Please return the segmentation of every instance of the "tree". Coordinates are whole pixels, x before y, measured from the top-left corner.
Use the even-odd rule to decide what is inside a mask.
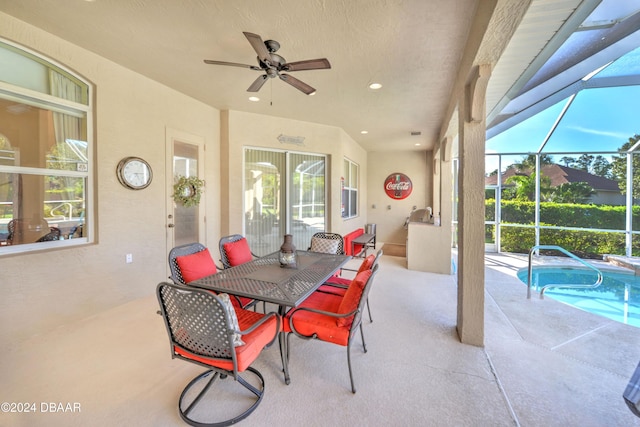
[[[594,160],[594,156],[592,155],[587,154],[582,154],[577,160],[576,159],[575,168],[589,172],[590,170],[591,165]]]
[[[611,178],[611,169],[612,167],[609,161],[601,155],[597,155],[592,163],[590,172],[595,175],[607,178]]]
[[[576,162],[576,159],[572,157],[565,156],[560,159],[560,162],[564,164],[566,168],[567,167],[574,167]]]
[[[573,157],[565,156],[560,159],[560,161],[564,166],[586,171],[594,175],[608,178],[612,177],[611,169],[612,167],[610,162],[606,158],[601,155],[594,156],[589,154],[583,154],[577,159]]]
[[[535,170],[536,160],[537,154],[531,154],[526,156],[522,159],[520,163],[515,163],[508,168],[514,168],[520,171]],[[540,166],[555,164],[554,163],[552,156],[545,154],[540,154]]]
[[[635,134],[634,136],[630,137],[628,141],[621,146],[618,151],[624,153],[617,156],[613,156],[613,160],[611,164],[611,171],[614,177],[617,181],[622,193],[627,194],[627,185],[626,181],[627,173],[627,158],[626,151],[627,151],[640,140],[640,134]],[[632,159],[633,177],[632,182],[633,190],[632,194],[634,198],[640,198],[640,153],[633,155]]]
[[[593,188],[585,182],[570,182],[568,183],[564,183],[552,189],[548,196],[548,201],[559,203],[570,203],[583,204],[587,202],[588,200],[595,192]]]
[[[534,172],[528,176],[523,174],[521,175],[513,175],[506,180],[506,184],[515,184],[515,199],[520,200],[526,200],[533,201],[535,200],[536,178],[536,174]],[[540,187],[541,199],[544,194],[548,193],[551,187],[551,182],[550,178],[544,175],[540,175]]]

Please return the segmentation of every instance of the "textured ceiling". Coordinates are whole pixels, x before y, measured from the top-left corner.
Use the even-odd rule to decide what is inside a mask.
[[[487,92],[487,113],[492,117],[498,115],[510,99],[544,63],[541,53],[559,45],[558,32],[568,34],[576,28],[569,25],[577,8],[592,10],[601,0],[496,0],[496,11],[485,35],[469,35],[479,6],[488,7],[489,0],[261,0],[0,0],[0,11],[33,25],[221,110],[229,109],[301,120],[341,127],[368,151],[429,150],[450,122],[452,92],[456,86],[464,50],[483,37],[487,39],[474,60],[492,64],[493,69]],[[331,63],[332,69],[291,72],[293,76],[318,89],[314,96],[307,96],[278,79],[270,79],[259,92],[260,103],[249,102],[247,88],[261,73],[252,69],[203,64],[205,59],[257,65],[256,54],[243,34],[245,30],[278,41],[282,47],[276,52],[289,62],[326,57]],[[374,92],[367,87],[372,82],[382,83],[382,89]],[[515,35],[507,47],[503,39],[516,29]]]
[[[429,149],[442,125],[470,24],[475,10],[476,0],[283,0],[276,1],[236,0],[94,0],[0,0],[0,10],[69,41],[219,109],[232,109],[338,126],[369,151]],[[257,65],[256,55],[242,31],[257,33],[265,39],[276,40],[282,45],[278,53],[289,61],[327,57],[333,67],[329,70],[299,71],[291,74],[317,89],[315,96],[307,96],[278,79],[270,79],[259,92],[260,103],[249,102],[247,88],[260,74],[256,70],[203,64],[203,58]],[[367,88],[370,82],[380,82],[384,87],[376,92]],[[422,132],[422,136],[411,136],[412,131]],[[360,130],[368,130],[368,135],[361,135]]]

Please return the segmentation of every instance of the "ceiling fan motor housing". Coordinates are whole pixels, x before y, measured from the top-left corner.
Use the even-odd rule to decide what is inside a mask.
[[[264,43],[267,49],[270,53],[276,52],[280,47],[280,43],[274,40],[265,40]]]
[[[277,77],[278,73],[276,69],[272,68],[267,68],[266,70],[265,68],[266,75],[271,78],[273,78]]]

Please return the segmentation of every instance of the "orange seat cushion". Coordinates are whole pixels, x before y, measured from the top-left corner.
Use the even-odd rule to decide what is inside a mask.
[[[243,238],[234,242],[228,242],[223,244],[223,247],[230,265],[235,266],[240,265],[252,260],[252,256],[251,251],[246,238]]]
[[[353,280],[345,277],[332,276],[324,283],[332,284],[336,284],[345,286],[349,286]]]
[[[252,299],[247,297],[237,296],[232,296],[232,300],[238,300],[242,307],[246,307],[249,304],[253,303],[255,300]]]
[[[311,336],[316,333],[318,339],[347,347],[350,329],[350,326],[338,326],[335,317],[311,312],[299,309],[303,307],[311,308],[328,312],[336,313],[342,300],[342,296],[319,292],[315,292],[299,306],[289,311],[285,317],[283,327],[284,332],[292,332],[290,325],[290,318],[293,318],[293,323],[296,330],[299,334],[306,336]]]
[[[277,317],[271,317],[268,321],[261,325],[255,330],[248,334],[242,336],[242,340],[246,343],[235,348],[238,367],[238,372],[242,372],[253,363],[265,346],[271,342],[279,331]],[[174,346],[174,351],[184,357],[201,362],[208,365],[231,371],[233,370],[233,363],[231,359],[227,360],[212,360],[185,350],[177,346]],[[247,329],[266,315],[257,312],[236,308],[236,313],[241,331]]]
[[[185,282],[185,284],[216,273],[217,269],[208,249],[206,247],[205,249],[197,253],[176,257],[176,262],[180,270],[180,273]]]
[[[342,299],[341,303],[338,309],[337,313],[341,314],[345,314],[355,310],[357,308],[361,298],[364,287],[366,285],[367,281],[372,274],[372,270],[367,270],[357,274],[350,285]],[[338,326],[350,326],[353,317],[348,317],[338,318],[336,322]]]

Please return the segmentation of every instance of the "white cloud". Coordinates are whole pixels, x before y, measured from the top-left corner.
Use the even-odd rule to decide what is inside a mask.
[[[593,129],[581,126],[568,126],[568,128],[584,133],[601,136],[611,137],[613,138],[625,140],[628,138],[628,134],[623,132],[602,131],[602,130]]]

